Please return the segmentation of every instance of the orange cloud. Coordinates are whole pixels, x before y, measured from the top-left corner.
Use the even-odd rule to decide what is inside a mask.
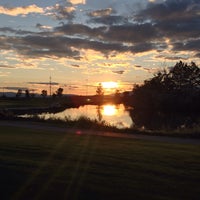
[[[30,13],[43,13],[44,11],[43,9],[39,7],[34,4],[32,5],[21,7],[15,7],[11,8],[0,6],[0,14],[11,15],[11,16],[26,15]]]
[[[75,4],[86,4],[86,0],[69,0],[70,3]]]

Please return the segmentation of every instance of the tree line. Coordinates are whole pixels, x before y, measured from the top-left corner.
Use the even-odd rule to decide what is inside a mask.
[[[193,61],[189,64],[181,62],[176,63],[175,66],[167,70],[162,70],[157,72],[153,77],[148,80],[145,80],[142,85],[135,85],[133,88],[132,95],[124,102],[133,107],[131,113],[133,121],[141,126],[145,125],[150,128],[163,126],[161,122],[169,122],[168,125],[173,125],[173,127],[182,126],[189,126],[193,124],[200,123],[200,69]]]
[[[60,88],[57,89],[56,92],[52,94],[52,96],[53,98],[58,97],[62,97],[63,95],[63,93],[64,89],[60,87]],[[33,93],[31,93],[31,90],[27,89],[25,91],[25,97],[28,98],[32,97],[32,98],[36,95]],[[16,94],[16,98],[18,98],[22,97],[23,93],[23,90],[22,89],[18,89],[17,93]],[[41,92],[41,96],[44,98],[45,98],[49,95],[48,94],[47,90],[42,90]]]

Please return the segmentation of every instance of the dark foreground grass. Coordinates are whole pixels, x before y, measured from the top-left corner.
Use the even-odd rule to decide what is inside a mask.
[[[116,200],[137,199],[153,200],[160,199],[179,199],[181,200],[186,199],[190,200],[199,199],[200,195],[200,146],[196,145],[182,145],[129,139],[100,137],[100,136],[83,135],[72,133],[62,133],[39,131],[21,128],[1,127],[0,140],[0,199],[13,199],[24,200],[39,199],[43,200],[56,199],[70,199],[101,200],[112,199]]]

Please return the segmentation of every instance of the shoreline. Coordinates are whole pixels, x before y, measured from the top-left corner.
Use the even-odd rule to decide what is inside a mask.
[[[200,145],[200,137],[190,137],[190,135],[186,135],[189,137],[186,137],[183,135],[179,134],[179,136],[175,135],[154,135],[142,132],[140,133],[136,130],[131,130],[130,128],[130,132],[117,132],[106,130],[98,130],[92,129],[88,127],[88,130],[87,128],[73,127],[68,127],[66,123],[66,127],[60,126],[55,124],[51,124],[48,122],[40,121],[22,120],[18,119],[17,121],[11,120],[0,120],[0,126],[12,127],[25,128],[29,129],[49,131],[59,133],[69,133],[71,132],[78,135],[91,135],[107,137],[121,138],[136,139],[140,139],[150,141],[161,142],[178,143],[183,144],[187,144]],[[24,123],[25,121],[29,123]]]

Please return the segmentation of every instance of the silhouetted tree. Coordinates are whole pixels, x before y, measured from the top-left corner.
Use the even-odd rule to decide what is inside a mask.
[[[174,90],[179,91],[192,90],[196,89],[199,90],[200,84],[200,68],[193,62],[191,62],[191,64],[184,63],[180,61],[173,67],[167,72],[166,70],[160,71],[154,75],[154,77],[149,80],[145,81],[143,86],[141,87],[145,87],[149,89],[155,89],[161,91],[170,91]]]
[[[96,91],[96,95],[101,96],[105,95],[104,94],[104,91],[101,83],[99,83],[99,84]]]
[[[101,104],[103,101],[104,95],[104,91],[101,83],[100,82],[97,88],[96,93],[98,100],[97,98],[97,103]]]
[[[28,89],[26,89],[25,92],[25,97],[28,98],[30,97],[30,93]]]
[[[17,93],[16,94],[17,99],[18,98],[22,96],[22,89],[18,89]]]
[[[176,112],[179,119],[181,115],[184,120],[183,124],[189,124],[193,122],[188,118],[195,115],[199,115],[200,111],[200,69],[193,61],[189,64],[180,61],[173,67],[168,70],[159,71],[155,74],[153,78],[145,81],[143,85],[135,85],[133,89],[133,95],[129,98],[131,99],[130,104],[134,107],[135,118],[137,115],[137,119],[145,118],[144,122],[148,122],[149,126],[152,126],[152,120],[157,118],[158,119],[164,121],[170,116],[174,116],[173,118],[174,122],[176,121],[178,125],[181,125],[181,120],[176,119],[175,114]]]
[[[42,90],[41,92],[41,96],[44,98],[47,97],[47,90]]]
[[[56,94],[59,98],[60,97],[63,95],[63,88],[58,88],[56,92]]]
[[[114,99],[115,103],[120,103],[121,101],[120,90],[118,89],[115,90]]]
[[[56,94],[54,92],[52,95],[53,100],[54,99],[56,98]]]

